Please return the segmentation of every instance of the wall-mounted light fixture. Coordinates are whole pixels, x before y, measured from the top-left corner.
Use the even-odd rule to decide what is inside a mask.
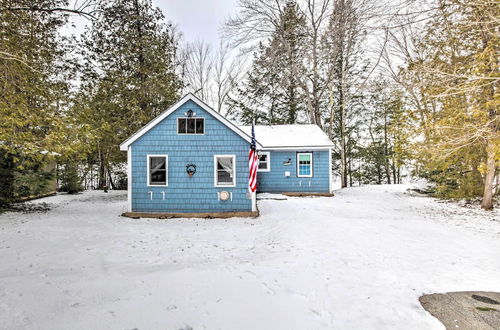
[[[193,110],[189,109],[191,110],[189,110],[184,114],[189,118],[196,116],[196,114],[197,113],[193,112]]]

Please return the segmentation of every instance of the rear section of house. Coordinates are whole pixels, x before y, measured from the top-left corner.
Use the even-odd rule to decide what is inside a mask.
[[[316,125],[294,124],[296,125],[263,125],[255,126],[255,135],[262,147],[259,151],[258,188],[258,192],[268,192],[277,193],[292,192],[315,193],[328,193],[332,192],[331,183],[331,152],[333,145],[324,132]],[[251,126],[240,126],[240,128],[248,134],[251,130]]]

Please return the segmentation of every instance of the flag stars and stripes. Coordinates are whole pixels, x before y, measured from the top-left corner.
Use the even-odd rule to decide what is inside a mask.
[[[258,161],[258,157],[256,149],[256,144],[255,135],[254,124],[252,124],[252,130],[251,143],[249,153],[249,184],[248,188],[251,193],[255,192],[257,188],[257,175]]]

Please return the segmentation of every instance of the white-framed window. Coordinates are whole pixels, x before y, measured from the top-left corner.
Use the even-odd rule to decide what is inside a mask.
[[[234,187],[236,184],[236,164],[235,155],[214,155],[214,183],[215,187]]]
[[[309,152],[307,153],[297,153],[297,177],[312,177],[313,175],[313,154]]]
[[[258,154],[259,163],[258,164],[258,172],[266,172],[270,171],[270,152],[265,152],[259,151]]]
[[[168,155],[147,155],[147,186],[168,186]]]
[[[178,119],[177,117],[177,133],[180,134],[194,134],[203,135],[205,131],[204,126],[205,128],[205,123],[204,118],[179,117]]]

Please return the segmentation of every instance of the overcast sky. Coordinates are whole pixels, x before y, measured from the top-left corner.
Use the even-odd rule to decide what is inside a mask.
[[[225,19],[229,16],[236,13],[237,9],[237,0],[153,0],[153,4],[161,8],[167,20],[171,21],[177,25],[184,36],[184,41],[193,41],[198,38],[206,41],[215,46],[217,45],[219,36],[219,30]]]
[[[153,0],[153,5],[161,8],[166,20],[171,22],[178,26],[180,32],[182,32],[184,41],[191,42],[199,39],[207,41],[214,47],[218,46],[219,34],[220,29],[226,18],[237,13],[237,0]],[[72,16],[70,21],[75,24],[75,28],[68,26],[65,28],[65,32],[71,34],[79,34],[83,32],[85,26],[90,21],[78,16]]]

